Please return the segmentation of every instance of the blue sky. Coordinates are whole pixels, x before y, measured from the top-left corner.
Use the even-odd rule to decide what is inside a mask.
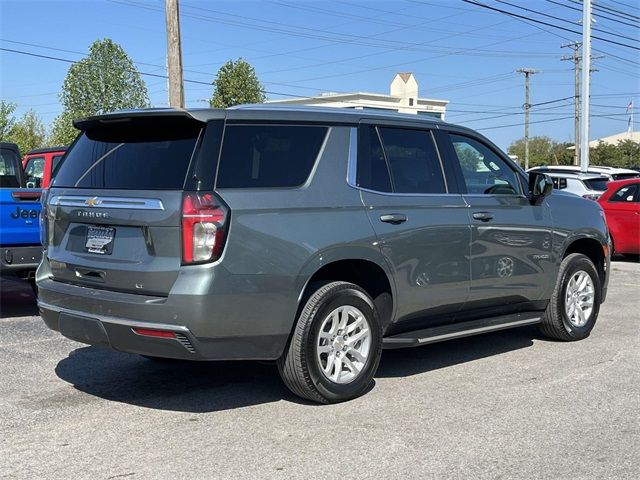
[[[254,66],[271,99],[313,95],[323,91],[342,92],[360,91],[386,93],[396,71],[413,71],[419,83],[421,97],[450,100],[446,120],[478,129],[504,149],[524,132],[522,108],[524,92],[523,77],[514,71],[525,66],[541,70],[531,79],[531,104],[544,103],[532,109],[530,135],[547,135],[558,141],[573,141],[572,99],[574,88],[572,63],[559,58],[572,52],[560,45],[579,39],[579,35],[515,18],[458,0],[330,1],[268,0],[262,1],[206,1],[180,0],[185,79],[203,83],[185,83],[187,106],[204,107],[213,90],[208,84],[226,60],[242,57]],[[12,1],[0,0],[0,48],[78,61],[95,39],[108,37],[121,44],[142,72],[164,75],[166,48],[163,0]],[[593,73],[591,139],[627,130],[626,107],[633,98],[636,112],[640,111],[640,50],[594,39],[593,48],[606,56],[594,62],[598,71]],[[70,63],[4,51],[0,51],[0,91],[2,99],[18,104],[18,114],[32,108],[48,125],[61,110],[57,97]],[[598,36],[640,48],[640,0],[595,0]],[[486,5],[577,31],[581,28],[568,22],[580,21],[580,4],[575,0],[477,0]],[[163,107],[167,102],[166,79],[144,76],[152,104]],[[640,120],[635,114],[636,131]]]

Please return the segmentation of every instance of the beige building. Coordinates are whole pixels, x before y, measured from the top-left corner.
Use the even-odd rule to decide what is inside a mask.
[[[444,121],[448,100],[420,98],[418,96],[418,83],[412,73],[398,73],[391,82],[389,95],[363,92],[345,93],[323,93],[317,96],[297,99],[271,100],[266,103],[285,105],[305,105],[323,107],[382,110],[421,115],[438,118]]]

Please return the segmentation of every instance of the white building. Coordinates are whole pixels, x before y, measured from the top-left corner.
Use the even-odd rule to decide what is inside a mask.
[[[390,95],[363,92],[345,93],[323,93],[317,96],[296,99],[273,100],[266,102],[276,104],[305,105],[327,107],[382,110],[421,115],[433,117],[444,120],[448,100],[418,98],[418,83],[412,73],[397,73],[390,85]]]
[[[630,140],[636,143],[640,143],[640,131],[626,131],[624,132],[608,136],[593,140],[589,142],[589,147],[594,148],[598,146],[600,142],[602,142],[607,145],[612,145],[617,146],[620,141]],[[571,146],[566,149],[569,150],[574,150],[575,146]]]

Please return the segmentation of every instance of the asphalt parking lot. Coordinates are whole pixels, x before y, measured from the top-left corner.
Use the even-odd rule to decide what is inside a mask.
[[[320,406],[304,403],[288,392],[273,365],[252,363],[159,363],[136,356],[78,344],[48,330],[38,316],[28,284],[3,280],[0,319],[0,478],[174,478],[305,478],[541,478],[558,479],[591,478],[640,479],[640,263],[613,262],[609,296],[590,339],[569,344],[545,340],[533,326],[414,349],[385,352],[372,390],[362,398],[340,405]]]

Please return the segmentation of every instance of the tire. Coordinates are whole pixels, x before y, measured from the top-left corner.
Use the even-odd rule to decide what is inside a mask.
[[[321,403],[334,403],[346,401],[360,396],[368,389],[379,364],[382,348],[382,332],[378,313],[370,296],[359,286],[345,282],[332,282],[318,286],[308,298],[299,315],[290,340],[282,356],[278,361],[278,369],[285,384],[293,393],[303,398]],[[364,326],[368,325],[368,336]]]
[[[588,337],[595,325],[599,311],[601,300],[601,282],[595,266],[587,256],[577,253],[573,253],[564,258],[561,264],[553,294],[544,315],[540,330],[545,336],[562,341],[572,341],[581,340]],[[570,317],[566,307],[571,311],[572,298],[567,299],[567,290],[573,280],[586,278],[581,273],[587,274],[593,288],[591,309],[580,307],[574,307],[574,314]],[[588,299],[583,293],[589,290],[588,284],[583,291],[575,298]],[[582,310],[584,316],[581,321],[578,309]],[[584,323],[580,324],[583,319]]]

